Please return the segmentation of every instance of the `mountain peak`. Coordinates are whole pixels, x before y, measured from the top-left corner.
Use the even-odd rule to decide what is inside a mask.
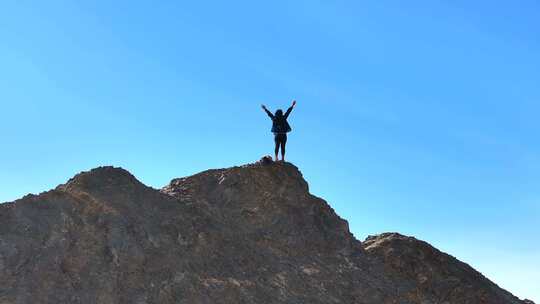
[[[141,184],[130,172],[120,167],[108,166],[101,166],[90,170],[81,172],[73,177],[66,183],[57,187],[58,190],[69,191],[72,189],[94,189],[112,187],[116,187],[129,184]]]
[[[215,187],[223,189],[245,189],[249,188],[254,191],[259,190],[263,192],[276,192],[282,195],[284,191],[294,190],[308,193],[308,185],[298,168],[291,163],[279,162],[275,162],[265,163],[261,161],[251,164],[221,169],[212,169],[187,177],[173,179],[170,183],[160,191],[177,197],[188,185],[199,186]],[[212,189],[206,189],[208,192]]]
[[[500,288],[470,266],[447,254],[442,252],[425,242],[409,236],[405,236],[398,233],[384,233],[379,235],[369,236],[362,244],[367,255],[374,260],[384,265],[386,275],[394,277],[396,281],[412,280],[415,287],[411,289],[417,296],[430,292],[434,292],[438,299],[437,303],[476,303],[512,303],[518,300],[514,296]],[[423,303],[419,297],[417,303]],[[469,299],[477,299],[473,301]]]
[[[9,208],[0,208],[0,274],[3,290],[0,294],[0,303],[309,303],[459,303],[520,304],[525,303],[500,288],[467,265],[419,240],[396,233],[388,233],[368,237],[362,244],[350,233],[347,222],[338,216],[326,201],[309,193],[309,187],[298,168],[291,164],[265,160],[243,166],[209,170],[187,177],[174,179],[160,190],[145,186],[126,170],[113,167],[101,167],[79,174],[54,190],[38,195],[26,197],[11,204]]]

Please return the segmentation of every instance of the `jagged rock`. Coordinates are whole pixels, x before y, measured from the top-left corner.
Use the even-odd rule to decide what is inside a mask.
[[[404,282],[398,285],[402,294],[408,295],[410,302],[415,303],[488,303],[492,304],[507,303],[514,303],[515,297],[500,288],[468,265],[447,254],[441,252],[427,243],[414,238],[401,235],[397,233],[385,233],[380,235],[368,237],[363,243],[364,250],[371,258],[384,265],[386,277],[395,282]]]
[[[396,234],[386,234],[370,237],[363,243],[355,239],[349,231],[347,222],[339,217],[325,201],[308,193],[308,185],[296,167],[288,163],[262,161],[255,164],[225,169],[209,170],[189,177],[175,179],[161,191],[145,186],[128,172],[120,168],[102,167],[77,175],[65,184],[45,193],[25,197],[17,201],[0,205],[0,303],[352,303],[525,303],[498,287],[473,269],[423,242]]]
[[[270,155],[266,155],[264,156],[260,159],[258,163],[265,165],[269,165],[273,163],[273,160],[271,156]]]

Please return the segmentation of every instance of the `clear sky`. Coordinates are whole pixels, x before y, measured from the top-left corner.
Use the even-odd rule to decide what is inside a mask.
[[[424,240],[470,264],[513,294],[540,301],[540,123],[540,2],[533,0],[507,1],[438,1],[109,1],[37,1],[3,0],[0,5],[0,202],[53,188],[78,172],[102,165],[123,166],[151,187],[162,187],[171,179],[209,169],[243,164],[272,153],[273,143],[269,120],[260,108],[262,102],[272,110],[287,107],[294,98],[299,103],[289,119],[293,129],[289,136],[287,157],[303,171],[313,193],[326,199],[349,224],[357,238],[386,231],[398,231]]]

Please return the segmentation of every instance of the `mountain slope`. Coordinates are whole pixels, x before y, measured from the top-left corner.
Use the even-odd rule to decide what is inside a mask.
[[[325,201],[310,194],[307,184],[296,167],[287,163],[257,164],[207,171],[189,177],[176,179],[160,191],[146,186],[125,170],[111,167],[101,167],[77,175],[65,184],[45,193],[27,196],[14,202],[0,205],[0,304],[7,303],[491,303],[524,303],[488,280],[473,269],[423,242],[396,234],[387,234],[371,237],[361,244],[349,231],[347,222],[340,218]]]

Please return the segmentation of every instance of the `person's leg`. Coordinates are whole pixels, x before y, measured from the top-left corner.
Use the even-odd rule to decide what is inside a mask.
[[[275,144],[275,161],[278,161],[278,154],[280,143],[279,138],[279,134],[276,133],[274,138]]]
[[[287,140],[287,134],[282,134],[281,143],[281,151],[282,161],[285,161],[285,148]]]

